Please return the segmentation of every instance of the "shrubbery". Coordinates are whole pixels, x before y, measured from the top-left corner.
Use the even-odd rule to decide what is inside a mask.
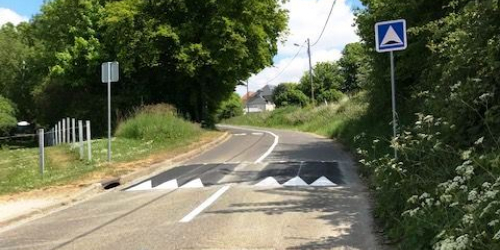
[[[15,116],[16,111],[14,105],[7,99],[1,96],[0,97],[0,135],[2,135],[6,134],[10,131],[16,127],[17,120]]]
[[[183,139],[188,139],[200,135],[202,131],[200,127],[177,116],[175,108],[171,106],[163,104],[146,106],[139,109],[129,118],[120,124],[116,132],[116,136],[124,138],[157,141],[173,141]]]

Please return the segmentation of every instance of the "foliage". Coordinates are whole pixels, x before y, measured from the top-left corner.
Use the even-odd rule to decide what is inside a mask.
[[[11,101],[5,98],[0,95],[0,135],[2,135],[6,134],[11,130],[16,127],[17,121],[15,117],[16,113],[16,110]]]
[[[338,63],[341,68],[341,73],[344,80],[339,88],[342,92],[350,94],[358,91],[363,88],[366,84],[369,72],[369,67],[367,54],[366,49],[360,42],[355,43],[347,44],[342,52],[342,56],[339,60]]]
[[[238,94],[234,93],[233,93],[228,100],[225,101],[221,103],[220,107],[217,112],[217,116],[218,120],[228,119],[232,117],[239,116],[243,114],[243,107],[240,96]]]
[[[101,0],[54,0],[45,2],[40,12],[28,23],[23,23],[18,26],[6,25],[0,30],[0,46],[9,49],[0,51],[0,93],[18,104],[19,112],[25,120],[35,121],[41,125],[50,125],[62,117],[69,116],[92,120],[98,135],[105,131],[106,111],[106,89],[100,78],[100,64],[107,61],[119,61],[121,69],[121,81],[113,86],[113,114],[127,113],[136,106],[160,103],[173,103],[184,116],[205,124],[213,124],[213,118],[221,102],[229,98],[238,82],[272,64],[272,59],[277,52],[277,44],[286,31],[288,17],[286,11],[282,9],[280,0],[221,1],[169,0],[152,1],[128,0],[105,1]]]
[[[313,69],[313,78],[314,96],[315,100],[322,101],[321,97],[327,97],[331,95],[324,95],[324,92],[332,90],[339,90],[344,80],[342,74],[341,74],[339,65],[337,63],[325,62],[320,62],[315,65]],[[310,81],[309,72],[305,72],[300,80],[299,89],[310,98],[311,94],[311,85]]]
[[[360,146],[358,151],[362,156],[363,170],[370,178],[377,200],[376,213],[386,226],[388,235],[405,249],[500,249],[499,199],[500,185],[500,169],[498,164],[500,124],[498,93],[500,46],[500,10],[498,0],[476,1],[461,0],[451,1],[423,1],[365,0],[366,9],[360,10],[357,16],[358,31],[366,47],[374,45],[373,25],[378,20],[387,20],[405,17],[409,28],[409,44],[407,50],[396,53],[397,98],[401,129],[398,137],[389,142],[389,123],[379,121],[390,120],[390,88],[387,88],[389,63],[386,54],[376,54],[372,48],[367,48],[370,66],[366,88],[369,95],[369,110],[367,114],[380,114],[376,128],[386,128],[384,133],[367,127],[352,145]],[[388,144],[398,150],[399,156],[396,160],[388,154]]]
[[[316,107],[309,106],[302,108],[295,106],[287,106],[279,108],[271,112],[254,113],[232,118],[223,122],[236,125],[246,125],[263,127],[286,128],[296,129],[307,132],[311,132],[323,135],[329,137],[338,136],[345,132],[345,125],[351,121],[361,116],[366,110],[365,98],[362,93],[350,99],[346,99],[338,103]],[[347,135],[342,138],[349,136]]]
[[[277,108],[278,107],[282,107],[291,105],[295,106],[299,106],[303,107],[309,102],[309,98],[305,94],[299,90],[298,85],[293,83],[281,83],[274,89],[273,94],[273,100]]]
[[[177,140],[181,138],[190,138],[195,137],[201,134],[201,129],[196,125],[177,117],[175,109],[167,105],[156,105],[152,106],[148,106],[138,109],[131,117],[119,124],[117,129],[116,136],[123,138],[140,140],[168,142]]]

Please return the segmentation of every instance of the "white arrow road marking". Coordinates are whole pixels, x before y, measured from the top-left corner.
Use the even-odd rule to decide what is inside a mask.
[[[126,190],[127,191],[139,191],[148,190],[152,189],[152,184],[151,180],[149,180],[147,181],[142,183]]]
[[[172,180],[171,180],[163,183],[153,188],[154,189],[174,189],[178,188],[178,184],[176,179]]]
[[[229,189],[230,187],[228,184],[220,189],[206,200],[199,206],[183,218],[179,222],[185,223],[190,221],[213,203]]]
[[[203,182],[202,184],[201,179],[198,178],[198,179],[191,180],[191,181],[187,183],[180,187],[181,188],[199,188],[204,187]]]
[[[270,187],[274,187],[281,186],[275,178],[271,177],[268,177],[256,184],[254,185],[257,186]]]
[[[322,176],[319,178],[311,184],[309,185],[312,186],[337,186],[336,184],[332,182],[327,178],[324,176]]]
[[[296,177],[295,177],[284,183],[283,186],[308,186],[308,184],[302,179],[298,176]]]

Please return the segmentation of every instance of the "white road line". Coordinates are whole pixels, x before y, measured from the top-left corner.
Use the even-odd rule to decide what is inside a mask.
[[[248,134],[244,133],[241,133],[237,134],[233,134],[233,136],[245,136]]]
[[[263,135],[263,133],[259,132],[255,132],[251,134],[253,135],[257,135],[258,136]]]
[[[228,184],[220,189],[206,200],[199,206],[179,221],[185,224],[193,219],[199,214],[213,203],[229,189],[230,187]]]
[[[220,125],[220,127],[224,127],[238,129],[251,131],[265,133],[272,135],[274,137],[274,141],[270,148],[259,158],[253,163],[260,163],[268,156],[269,156],[277,145],[279,141],[279,136],[269,131],[260,130],[254,129],[244,128],[227,125]]]

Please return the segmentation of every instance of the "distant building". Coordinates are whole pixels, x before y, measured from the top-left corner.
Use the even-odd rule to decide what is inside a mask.
[[[258,90],[254,93],[249,93],[247,97],[246,93],[242,98],[242,101],[244,105],[244,112],[247,113],[247,104],[248,102],[249,112],[251,113],[258,112],[271,111],[275,109],[275,105],[272,98],[273,91],[276,86],[267,85],[262,88]]]

